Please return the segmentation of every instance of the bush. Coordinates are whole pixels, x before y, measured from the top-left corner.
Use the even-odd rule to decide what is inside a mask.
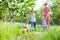
[[[14,39],[15,40],[16,39],[18,35],[22,35],[23,33],[22,34],[22,29],[20,28],[19,27],[16,23],[9,22],[5,22],[1,24],[0,27],[0,39],[3,40],[9,40]],[[16,38],[15,39],[15,37],[16,37]]]
[[[45,34],[42,38],[42,40],[60,40],[60,28],[58,27],[54,27],[52,28],[51,29],[51,30]]]

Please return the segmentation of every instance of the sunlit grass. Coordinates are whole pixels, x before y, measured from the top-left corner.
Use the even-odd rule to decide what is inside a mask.
[[[34,32],[34,28],[29,25],[27,25],[23,23],[22,25],[21,23],[17,23],[17,22],[0,22],[0,40],[18,40],[19,39],[19,40],[60,40],[60,26],[57,26],[55,25],[50,27],[50,30],[47,31],[43,31],[43,29],[41,25],[37,25],[37,27],[36,27],[36,31]],[[27,33],[23,33],[23,28],[24,26],[27,26],[29,30]],[[42,32],[43,31],[43,32]]]

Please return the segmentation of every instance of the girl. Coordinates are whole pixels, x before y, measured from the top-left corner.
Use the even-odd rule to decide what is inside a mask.
[[[47,30],[47,24],[45,18],[43,16],[42,20],[42,24],[44,32],[45,31]]]

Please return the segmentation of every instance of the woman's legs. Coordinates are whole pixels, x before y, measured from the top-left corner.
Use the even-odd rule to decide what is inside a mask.
[[[50,27],[50,16],[48,16],[46,20],[47,24],[47,28],[49,31]]]
[[[50,27],[50,22],[46,25],[48,25],[48,30]]]

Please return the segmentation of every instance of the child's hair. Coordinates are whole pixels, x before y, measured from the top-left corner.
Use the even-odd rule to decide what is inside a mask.
[[[22,27],[25,29],[27,29],[26,32],[28,32],[28,28],[26,27]],[[25,30],[22,31],[25,32]]]
[[[42,20],[45,20],[44,16],[43,15]]]
[[[36,12],[32,10],[31,12]]]
[[[22,27],[26,29],[28,27]]]

